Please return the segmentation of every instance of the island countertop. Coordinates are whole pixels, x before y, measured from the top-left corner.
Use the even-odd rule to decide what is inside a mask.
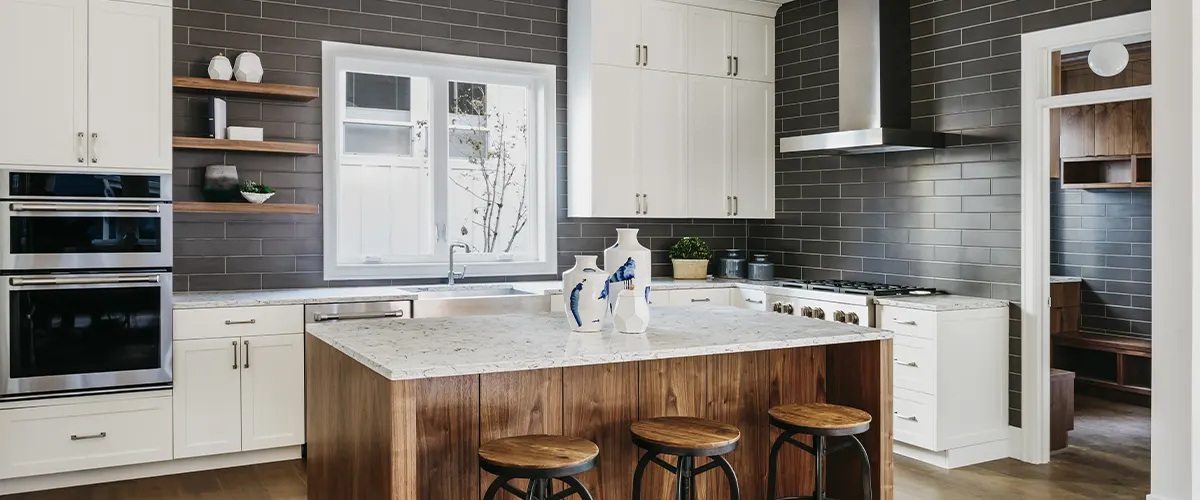
[[[308,333],[390,380],[404,380],[696,356],[881,340],[892,338],[891,332],[877,329],[794,316],[771,314],[730,307],[707,308],[659,308],[652,311],[651,326],[645,334],[619,334],[609,328],[599,333],[571,333],[563,313],[549,313],[419,319],[377,319],[306,325]]]

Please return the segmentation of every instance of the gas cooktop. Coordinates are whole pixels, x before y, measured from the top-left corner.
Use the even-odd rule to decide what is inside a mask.
[[[843,280],[797,280],[795,281],[781,281],[776,284],[783,287],[857,295],[879,296],[902,295],[925,295],[938,293],[935,288],[890,284],[885,284]]]

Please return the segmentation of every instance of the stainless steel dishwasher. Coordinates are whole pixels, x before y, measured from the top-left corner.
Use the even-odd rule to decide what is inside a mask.
[[[398,318],[408,318],[412,316],[412,301],[389,301],[385,302],[365,302],[305,305],[305,324],[361,319]]]

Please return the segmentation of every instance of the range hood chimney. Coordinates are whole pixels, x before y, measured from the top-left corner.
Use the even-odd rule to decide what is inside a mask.
[[[902,0],[838,0],[839,84],[839,131],[780,138],[780,151],[847,155],[940,148],[945,147],[946,137],[943,133],[910,130],[910,103],[911,87],[909,2]]]

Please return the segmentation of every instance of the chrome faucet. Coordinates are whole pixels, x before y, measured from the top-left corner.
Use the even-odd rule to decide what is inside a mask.
[[[456,279],[464,278],[466,275],[466,265],[463,266],[463,271],[458,273],[454,272],[454,257],[456,248],[462,248],[465,253],[471,253],[470,247],[463,243],[452,243],[449,248],[449,268],[447,285],[451,285],[455,284]]]

